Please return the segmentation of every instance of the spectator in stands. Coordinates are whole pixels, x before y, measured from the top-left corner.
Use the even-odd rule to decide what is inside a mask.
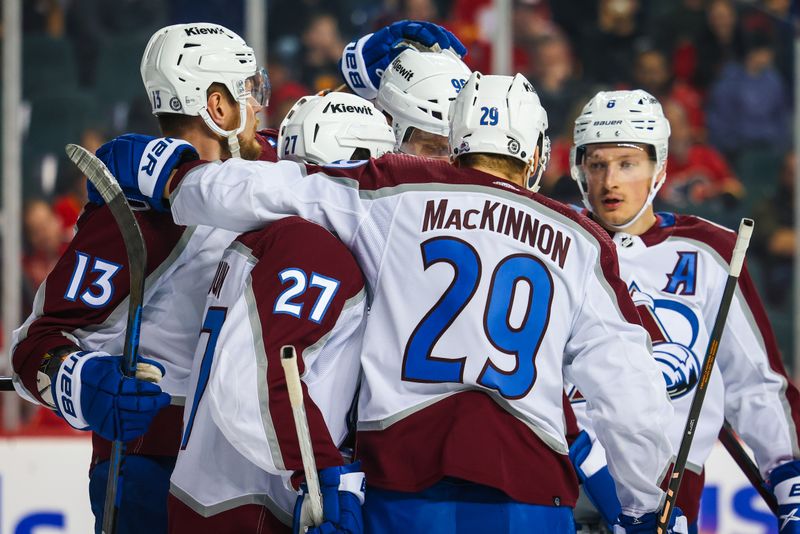
[[[400,19],[416,20],[420,20],[436,22],[439,20],[439,12],[436,3],[432,0],[401,0]]]
[[[595,25],[586,31],[576,47],[580,54],[586,77],[591,81],[606,85],[612,88],[630,81],[635,50],[639,44],[642,34],[637,22],[637,15],[640,7],[639,0],[599,0],[598,15]]]
[[[45,33],[51,37],[56,38],[62,37],[64,30],[64,13],[63,2],[56,0],[29,0],[22,3],[22,11],[23,33]]]
[[[705,0],[675,0],[668,2],[650,2],[648,27],[657,47],[669,56],[687,44],[696,42],[698,37],[702,33],[705,19]]]
[[[793,2],[789,0],[763,0],[755,4],[750,4],[743,9],[741,19],[744,30],[748,32],[761,32],[770,36],[775,53],[775,66],[781,74],[788,89],[793,87],[793,73],[795,24],[793,19],[798,15],[796,11],[793,15],[791,10]]]
[[[789,151],[785,154],[777,191],[771,198],[764,199],[755,206],[754,213],[756,223],[751,244],[755,256],[761,263],[763,270],[764,295],[767,303],[770,307],[787,309],[791,301],[791,293],[793,266],[795,251],[794,202],[795,172],[796,162],[793,151]],[[765,177],[765,179],[774,179],[774,177]]]
[[[712,87],[708,97],[707,118],[709,141],[730,158],[745,149],[770,147],[785,148],[791,140],[788,120],[791,116],[791,109],[782,79],[774,65],[774,53],[769,38],[763,34],[753,34],[747,37],[744,59],[740,62],[730,62],[723,69],[719,77]]]
[[[297,78],[284,60],[278,56],[272,54],[268,60],[271,91],[269,105],[266,110],[267,116],[267,124],[263,126],[277,129],[292,106],[301,98],[312,93],[310,89],[298,82]]]
[[[685,82],[673,79],[669,69],[668,60],[664,53],[656,49],[646,49],[637,54],[634,66],[633,79],[633,86],[647,91],[662,102],[671,100],[683,106],[691,126],[693,139],[698,140],[703,139],[705,119],[702,107],[702,100],[700,94],[693,88]]]
[[[39,287],[69,245],[61,222],[47,202],[41,199],[36,199],[28,202],[23,211],[23,221],[27,243],[28,251],[23,257],[23,272],[27,281],[34,290]]]
[[[586,101],[593,95],[589,94],[578,98],[571,107],[562,126],[562,135],[555,137],[551,137],[551,150],[549,160],[540,183],[540,192],[549,197],[567,204],[582,205],[582,198],[576,182],[572,178],[570,174],[570,151],[573,144],[573,128],[567,125],[572,125],[581,113]]]
[[[61,194],[53,200],[53,210],[60,220],[66,235],[71,237],[74,232],[74,227],[85,205],[88,201],[86,185],[86,177],[70,162],[65,162],[61,167],[61,179],[63,183]],[[96,128],[87,128],[81,136],[80,145],[93,153],[104,143],[108,140],[108,136]]]
[[[743,44],[743,35],[736,8],[731,0],[712,0],[706,9],[706,24],[697,41],[697,64],[693,80],[695,86],[702,90],[706,89],[718,75],[722,68],[726,63],[738,60],[742,56]]]
[[[716,208],[722,213],[737,204],[744,195],[744,189],[721,154],[711,146],[694,142],[686,110],[676,101],[665,101],[663,106],[665,115],[670,124],[669,156],[666,181],[659,193],[660,198],[677,209],[690,211],[702,205],[707,210]]]
[[[317,13],[311,17],[303,34],[303,42],[304,50],[303,57],[302,82],[314,92],[337,87],[340,83],[340,73],[338,64],[344,45],[335,16],[328,13]]]
[[[541,101],[548,114],[548,135],[554,139],[562,135],[567,130],[571,130],[571,125],[567,120],[577,101],[583,100],[584,95],[590,93],[591,89],[579,77],[569,42],[562,34],[556,34],[539,39],[534,48],[534,72],[531,78]]]

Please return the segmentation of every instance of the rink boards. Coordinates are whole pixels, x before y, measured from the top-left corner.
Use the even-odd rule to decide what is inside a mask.
[[[93,522],[88,503],[88,464],[91,451],[91,441],[85,438],[27,438],[0,438],[0,534],[85,534],[92,531]],[[721,446],[717,444],[707,465],[707,474],[700,521],[700,532],[707,533],[765,534],[776,532],[775,522],[762,501]]]

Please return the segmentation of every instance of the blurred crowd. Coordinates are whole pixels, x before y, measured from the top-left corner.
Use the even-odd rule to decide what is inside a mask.
[[[734,228],[741,216],[754,216],[757,224],[748,265],[760,288],[785,355],[791,355],[792,262],[794,257],[793,198],[795,163],[792,153],[793,33],[791,0],[676,0],[658,3],[641,0],[514,0],[513,28],[499,28],[490,0],[268,0],[268,66],[273,89],[267,118],[268,126],[276,127],[298,97],[341,84],[337,63],[344,45],[352,39],[400,19],[421,19],[441,23],[457,34],[470,51],[465,60],[471,68],[491,73],[491,35],[507,30],[513,33],[513,70],[524,73],[534,84],[549,115],[552,156],[543,183],[543,192],[565,202],[580,203],[578,191],[570,177],[569,160],[573,121],[589,97],[600,89],[644,88],[661,101],[672,128],[667,181],[656,202],[657,209],[697,214]],[[149,34],[165,24],[203,20],[220,23],[245,36],[243,3],[229,0],[116,0],[29,0],[24,2],[23,75],[24,149],[25,315],[29,312],[35,290],[66,247],[85,200],[84,180],[62,156],[64,143],[76,141],[91,149],[120,132],[158,133],[139,77],[138,64]]]

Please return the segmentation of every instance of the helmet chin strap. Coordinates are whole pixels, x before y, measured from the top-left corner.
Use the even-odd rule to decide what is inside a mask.
[[[209,114],[206,108],[200,109],[199,114],[203,119],[205,123],[213,132],[222,137],[227,139],[231,157],[236,158],[240,158],[240,147],[238,139],[238,135],[245,129],[247,114],[246,102],[239,101],[240,119],[238,128],[234,130],[225,130],[215,123]]]

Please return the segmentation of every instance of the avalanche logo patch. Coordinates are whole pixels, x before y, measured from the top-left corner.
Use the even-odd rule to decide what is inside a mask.
[[[630,295],[636,306],[644,326],[650,335],[653,343],[653,354],[662,372],[670,399],[680,398],[693,390],[699,381],[701,360],[695,352],[699,329],[699,319],[692,309],[679,301],[654,297],[641,291],[635,281],[629,285]]]

